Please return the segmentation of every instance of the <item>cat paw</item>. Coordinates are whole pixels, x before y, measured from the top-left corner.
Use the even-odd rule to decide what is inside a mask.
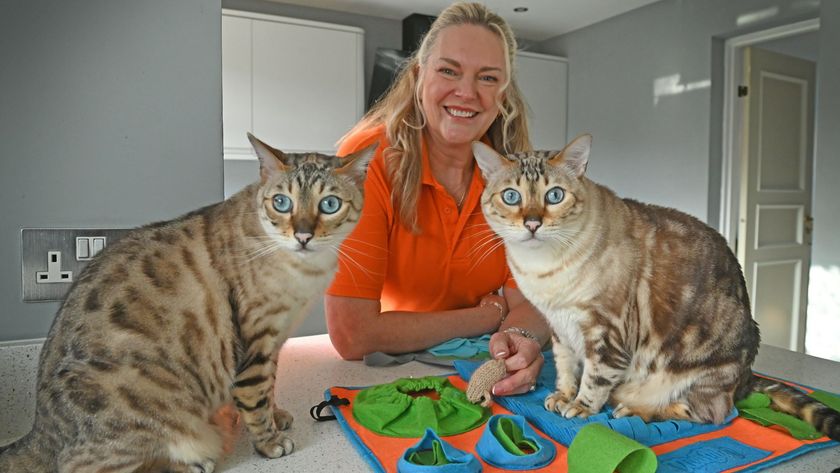
[[[294,442],[288,437],[279,433],[277,433],[268,439],[254,444],[255,449],[262,455],[269,458],[278,458],[293,452],[294,448]]]
[[[584,419],[596,413],[589,407],[583,404],[579,401],[575,400],[561,413],[565,418],[569,419],[575,417],[579,417]]]
[[[544,405],[545,409],[553,412],[562,413],[567,407],[574,397],[574,393],[567,390],[563,391],[556,391],[545,398]]]
[[[615,407],[612,413],[613,418],[617,419],[625,417],[630,417],[635,415],[632,409],[626,406],[622,403],[618,403]]]
[[[292,425],[293,421],[293,416],[289,412],[285,410],[275,406],[274,409],[273,415],[276,428],[280,430],[286,430]]]
[[[639,418],[646,422],[650,422],[654,420],[652,411],[637,407],[636,408],[625,406],[623,402],[619,402],[613,410],[612,415],[614,419],[620,419],[623,417],[632,417],[634,416]]]
[[[211,460],[204,460],[204,461],[188,464],[177,462],[179,463],[172,463],[166,466],[163,471],[167,473],[213,473],[215,469],[215,461]]]
[[[211,460],[206,460],[199,463],[194,463],[189,466],[189,473],[213,473],[215,469],[215,462]]]

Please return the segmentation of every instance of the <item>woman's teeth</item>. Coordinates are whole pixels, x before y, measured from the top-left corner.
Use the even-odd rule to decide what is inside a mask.
[[[464,118],[470,118],[478,114],[478,112],[466,110],[462,110],[445,107],[445,110],[451,115],[455,117]]]

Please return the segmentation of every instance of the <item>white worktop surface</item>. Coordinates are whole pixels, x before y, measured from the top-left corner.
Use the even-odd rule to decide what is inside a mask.
[[[324,399],[324,391],[331,386],[366,386],[390,382],[400,377],[421,376],[450,373],[454,370],[412,362],[398,366],[375,368],[367,367],[360,362],[342,360],[335,351],[326,335],[291,338],[281,350],[278,361],[276,403],[296,416],[288,435],[295,441],[295,450],[291,455],[270,461],[255,454],[243,432],[235,451],[217,466],[217,472],[243,473],[308,472],[369,472],[370,468],[352,446],[336,421],[316,422],[309,417],[309,409]],[[754,370],[832,392],[840,392],[840,364],[769,346],[762,345],[754,366]],[[840,465],[840,447],[836,446],[810,453],[766,470],[772,472],[827,473]],[[29,413],[29,420],[23,420],[27,424],[31,423],[32,406],[9,406],[10,399],[0,396],[0,418],[8,422],[10,413]],[[8,376],[11,366],[0,366],[0,375]],[[9,433],[0,431],[0,444],[5,443],[3,437]],[[26,353],[27,362],[32,361],[32,353]],[[26,397],[34,403],[34,397]]]

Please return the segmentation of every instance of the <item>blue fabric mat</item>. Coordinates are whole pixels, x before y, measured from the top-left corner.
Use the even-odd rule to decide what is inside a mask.
[[[694,443],[668,453],[663,454],[658,457],[658,464],[657,473],[715,473],[748,464],[768,457],[772,452],[755,448],[728,437],[723,437]]]
[[[652,446],[683,438],[717,430],[730,423],[737,415],[735,408],[721,425],[703,424],[686,421],[670,421],[646,423],[637,416],[615,419],[611,416],[612,408],[607,406],[599,413],[586,419],[578,418],[566,419],[556,413],[547,411],[544,407],[544,399],[554,390],[556,375],[552,352],[543,352],[546,360],[539,377],[535,391],[520,395],[496,397],[495,401],[512,412],[522,416],[556,441],[566,446],[570,445],[578,431],[584,426],[592,422],[598,422],[646,446]],[[483,362],[479,361],[457,360],[454,364],[456,370],[463,379],[468,380],[472,374]]]

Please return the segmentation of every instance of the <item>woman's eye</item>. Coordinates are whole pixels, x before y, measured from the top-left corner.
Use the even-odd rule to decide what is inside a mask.
[[[562,188],[558,187],[554,187],[547,192],[545,198],[546,203],[551,204],[558,204],[563,200],[565,193]]]
[[[505,204],[513,206],[519,204],[521,200],[521,196],[519,192],[513,189],[507,188],[502,193],[502,199]]]
[[[273,198],[273,206],[275,210],[281,213],[289,213],[292,209],[292,200],[287,196],[283,194],[276,194]]]
[[[497,83],[499,81],[498,77],[490,75],[480,76],[480,80],[487,82]]]
[[[454,76],[456,74],[454,70],[450,68],[447,67],[443,67],[439,69],[439,72],[445,75],[450,75]]]
[[[332,214],[339,210],[342,204],[342,200],[335,196],[327,196],[320,201],[319,206],[320,211],[325,214]]]

